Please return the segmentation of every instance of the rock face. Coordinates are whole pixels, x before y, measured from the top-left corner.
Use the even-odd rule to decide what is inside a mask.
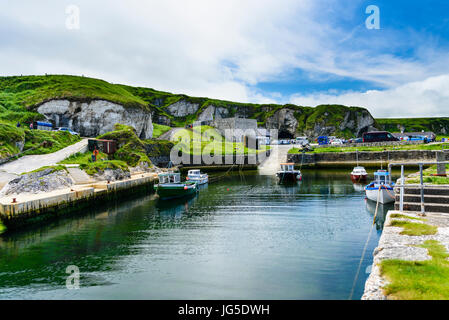
[[[122,180],[126,178],[130,178],[131,176],[129,171],[125,171],[121,169],[106,169],[102,172],[100,172],[94,175],[94,179],[101,181],[113,181]]]
[[[279,130],[278,134],[280,138],[292,138],[296,135],[305,135],[312,138],[315,138],[322,135],[333,135],[339,132],[350,131],[357,136],[361,136],[362,133],[373,130],[377,130],[375,127],[375,120],[367,110],[348,110],[344,112],[343,120],[332,120],[332,116],[330,112],[325,112],[321,114],[321,117],[313,117],[313,120],[308,117],[304,117],[304,122],[302,123],[298,122],[294,109],[282,108],[274,113],[271,117],[267,118],[266,123],[267,129],[275,129]]]
[[[46,192],[69,187],[74,184],[71,178],[70,178],[65,170],[53,171],[55,170],[50,168],[41,171],[22,175],[19,177],[10,181],[0,192],[0,197],[13,194],[28,193],[37,193]]]
[[[294,115],[294,111],[290,109],[281,109],[276,111],[273,116],[269,117],[266,121],[266,129],[278,129],[278,138],[293,138],[297,132],[298,122]]]
[[[225,108],[220,107],[216,107],[212,105],[210,105],[202,111],[199,115],[197,121],[212,121],[218,119],[225,118],[229,117],[229,110]]]
[[[176,117],[184,117],[188,115],[193,114],[197,112],[199,108],[199,104],[195,103],[188,102],[184,100],[181,100],[167,107],[167,111],[172,115]]]
[[[77,102],[66,100],[51,100],[40,105],[37,109],[38,112],[44,115],[47,119],[51,120],[59,127],[69,127],[80,134],[81,136],[92,137],[114,130],[114,124],[119,123],[129,125],[135,128],[138,134],[141,139],[148,139],[152,137],[153,129],[151,112],[136,108],[125,107],[108,101],[100,100],[94,100],[90,102]]]

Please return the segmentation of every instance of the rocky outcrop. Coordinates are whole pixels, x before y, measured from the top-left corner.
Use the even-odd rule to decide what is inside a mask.
[[[138,134],[141,139],[148,139],[152,137],[153,128],[151,112],[140,108],[128,107],[124,107],[118,104],[102,100],[94,100],[90,102],[83,102],[64,100],[51,100],[40,105],[36,110],[59,127],[69,127],[80,134],[81,136],[92,137],[114,130],[114,124],[119,123],[129,125],[135,128]]]
[[[37,194],[35,193],[48,192],[72,186],[73,182],[65,170],[60,170],[56,171],[52,168],[48,168],[40,171],[26,174],[10,181],[0,192],[0,197],[3,196],[15,194],[30,193]]]
[[[278,133],[279,138],[293,138],[297,131],[298,125],[298,121],[294,115],[294,110],[288,109],[281,109],[276,111],[273,116],[267,118],[266,123],[266,129],[275,129],[279,130]]]
[[[117,181],[132,177],[129,171],[125,171],[121,169],[105,169],[104,171],[100,171],[93,176],[96,180],[103,181]]]
[[[172,104],[167,107],[167,111],[172,115],[176,117],[184,117],[188,115],[195,114],[198,110],[200,105],[196,103],[192,103],[184,100],[181,100],[177,102]]]
[[[197,121],[212,121],[216,119],[226,118],[229,117],[229,110],[225,108],[221,107],[215,107],[214,105],[210,105],[204,109],[199,115]]]

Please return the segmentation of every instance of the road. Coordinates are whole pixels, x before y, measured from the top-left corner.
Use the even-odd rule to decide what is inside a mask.
[[[53,153],[40,155],[34,155],[24,156],[14,161],[1,165],[0,166],[0,171],[3,171],[3,173],[0,177],[9,175],[13,174],[18,175],[27,172],[35,170],[44,166],[50,166],[55,164],[78,152],[87,151],[87,146],[88,140],[87,138],[58,151]]]
[[[260,174],[265,175],[274,175],[279,169],[279,164],[287,161],[287,157],[288,151],[296,145],[270,145],[271,149],[270,156],[261,164],[260,164],[258,169]]]

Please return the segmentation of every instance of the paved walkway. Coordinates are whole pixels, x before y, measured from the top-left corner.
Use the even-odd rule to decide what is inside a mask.
[[[270,155],[263,163],[259,165],[259,173],[262,175],[274,175],[279,169],[281,163],[285,163],[287,160],[287,155],[289,150],[295,146],[293,145],[271,145],[271,150]]]
[[[176,127],[166,132],[157,138],[155,139],[158,140],[167,140],[172,141],[175,134],[179,131],[185,129],[185,128],[180,127]]]
[[[21,173],[32,171],[45,166],[55,165],[57,163],[65,159],[71,155],[80,152],[87,151],[88,138],[83,140],[51,154],[35,155],[24,156],[14,161],[1,165],[0,166],[0,171],[11,174],[23,174]]]

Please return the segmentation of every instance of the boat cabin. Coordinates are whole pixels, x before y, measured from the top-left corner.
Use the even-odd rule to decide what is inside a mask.
[[[378,171],[374,173],[375,181],[374,179],[375,184],[380,185],[390,185],[391,183],[391,176],[389,172],[385,170],[378,170]]]
[[[197,176],[201,175],[200,170],[196,170],[197,169],[193,170],[189,170],[188,172],[188,176]]]
[[[294,163],[281,163],[280,166],[280,171],[294,171]]]
[[[176,183],[180,183],[181,181],[180,173],[162,173],[158,175],[159,179],[159,184]]]

